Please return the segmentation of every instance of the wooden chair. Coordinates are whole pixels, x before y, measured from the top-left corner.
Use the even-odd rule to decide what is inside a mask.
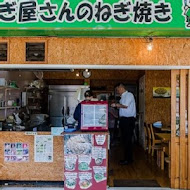
[[[152,152],[152,156],[154,156],[154,151],[157,150],[162,150],[162,146],[161,145],[162,141],[158,139],[156,139],[154,133],[153,129],[152,124],[148,124],[148,126],[150,130],[152,142],[151,150]]]
[[[164,162],[166,158],[167,156],[168,158],[169,152],[169,147],[168,143],[162,143],[161,159],[161,170],[164,170]]]
[[[163,148],[163,149],[161,153],[161,159],[162,157],[161,162],[161,169],[164,170],[164,163],[165,161],[168,165],[168,174],[170,179],[170,173],[171,169],[170,160],[171,159],[170,154],[171,154],[170,151],[170,142],[166,144],[165,142],[163,146],[162,144]]]
[[[144,144],[144,148],[146,152],[148,149],[148,135],[146,127],[146,124],[144,124],[144,141],[145,139]]]
[[[171,174],[171,153],[170,140],[168,144],[168,149],[165,149],[166,158],[165,156],[164,160],[167,164],[168,162],[168,174],[170,179],[171,175],[170,172]]]
[[[147,135],[148,139],[147,137],[148,143],[148,153],[150,154],[151,153],[152,141],[150,129],[147,124],[145,124]]]

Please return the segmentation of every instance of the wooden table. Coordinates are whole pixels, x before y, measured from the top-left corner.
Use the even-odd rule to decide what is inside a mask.
[[[171,134],[169,133],[155,133],[156,136],[164,142],[169,142],[171,139]]]
[[[162,127],[160,130],[163,132],[171,132],[171,127]]]
[[[155,127],[153,126],[155,131],[159,133],[160,132],[171,132],[171,127],[169,126],[162,126],[161,128]]]

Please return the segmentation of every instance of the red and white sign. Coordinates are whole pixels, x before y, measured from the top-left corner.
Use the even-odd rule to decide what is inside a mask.
[[[81,190],[85,189],[90,190],[106,190],[107,188],[107,134],[88,134],[65,134],[64,137],[64,190]]]

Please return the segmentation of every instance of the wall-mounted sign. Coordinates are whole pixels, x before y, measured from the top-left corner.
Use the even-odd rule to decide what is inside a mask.
[[[156,98],[170,98],[171,96],[171,88],[169,87],[153,87],[153,97]]]
[[[86,133],[84,134],[64,134],[64,189],[67,190],[73,189],[78,190],[88,189],[89,190],[99,190],[97,189],[106,190],[107,188],[107,138],[106,134],[95,134],[97,135],[91,134]]]
[[[123,31],[122,36],[127,32],[149,31],[148,33],[156,31],[185,31],[190,28],[190,0],[179,0],[177,1],[169,0],[94,0],[86,1],[88,0],[77,0],[73,1],[69,0],[10,0],[0,0],[0,27],[2,30],[8,28],[12,30],[18,30],[25,31],[31,30],[49,30],[50,34],[53,29],[55,34],[65,30],[70,31],[86,31],[90,32],[97,31]],[[46,36],[49,33],[46,31]]]
[[[53,136],[51,135],[35,135],[34,146],[34,161],[37,162],[53,162]]]
[[[1,14],[0,15],[0,21],[7,23],[14,22],[19,24],[28,23],[36,23],[40,22],[45,23],[68,23],[81,22],[83,21],[87,23],[108,23],[112,20],[116,23],[128,23],[130,22],[136,24],[150,24],[154,22],[157,23],[168,23],[172,21],[172,10],[171,3],[162,1],[160,2],[147,1],[137,0],[133,2],[130,0],[123,1],[105,2],[99,0],[94,2],[90,1],[78,1],[77,4],[69,1],[52,2],[49,0],[42,1],[38,0],[31,0],[9,1],[4,0],[0,5]]]

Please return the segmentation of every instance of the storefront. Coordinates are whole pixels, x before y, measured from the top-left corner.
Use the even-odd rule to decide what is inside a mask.
[[[190,151],[189,147],[190,135],[185,132],[186,121],[185,114],[189,115],[188,95],[189,91],[188,85],[189,81],[189,58],[188,53],[190,41],[188,37],[190,36],[188,11],[190,6],[188,1],[182,1],[175,2],[168,0],[162,2],[156,1],[133,1],[119,2],[115,1],[111,2],[88,2],[84,1],[70,2],[58,2],[54,1],[48,2],[40,0],[25,1],[9,2],[1,1],[0,6],[0,43],[1,47],[0,68],[5,70],[10,69],[58,70],[77,69],[105,69],[144,70],[167,70],[171,71],[171,113],[165,113],[167,122],[171,120],[171,188],[190,188],[189,179],[189,174],[190,168],[188,163]],[[61,137],[54,137],[54,157],[55,161],[52,163],[37,163],[33,162],[34,155],[31,150],[31,160],[21,166],[17,163],[5,163],[3,157],[1,157],[1,180],[63,181],[63,165],[59,164],[64,162],[63,155],[58,153],[63,151],[63,142]],[[34,136],[23,132],[1,132],[1,145],[0,149],[3,155],[4,148],[3,145],[7,142],[17,142],[28,143],[30,148],[34,149]],[[181,103],[177,110],[181,112],[177,117],[180,118],[180,137],[176,136],[176,107],[177,101]],[[148,108],[145,121],[149,122],[153,122],[154,118],[151,114],[151,108],[146,100],[145,104]],[[176,88],[180,86],[180,99],[176,101]],[[152,101],[155,110],[159,106],[163,109],[163,105],[156,104]],[[146,73],[151,79],[151,71]],[[151,45],[151,49],[147,50],[147,45]],[[51,134],[49,133],[41,132],[38,134]],[[153,119],[147,116],[149,112]],[[154,85],[160,84],[157,80]],[[176,78],[181,78],[178,83]],[[89,85],[89,79],[85,79]],[[144,88],[151,90],[147,86]],[[17,172],[22,170],[22,174]]]

